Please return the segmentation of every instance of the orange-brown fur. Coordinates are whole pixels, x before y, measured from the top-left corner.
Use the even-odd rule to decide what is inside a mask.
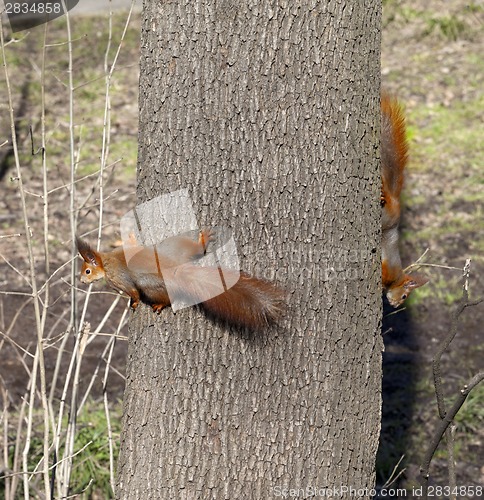
[[[224,279],[236,284],[217,295],[220,290],[220,269],[216,267],[202,267],[193,263],[203,255],[211,238],[211,232],[201,232],[198,243],[186,237],[171,238],[157,247],[132,247],[128,266],[123,248],[119,248],[107,253],[94,251],[83,239],[77,238],[78,249],[83,259],[81,274],[81,282],[88,283],[104,278],[110,287],[124,292],[131,297],[131,307],[135,309],[140,301],[149,304],[157,314],[172,303],[164,281],[169,279],[172,287],[170,291],[174,299],[200,303],[201,307],[212,317],[235,325],[252,329],[260,329],[274,322],[283,313],[284,293],[272,283],[242,273],[223,268]],[[213,298],[204,300],[208,293]]]
[[[383,93],[381,100],[381,176],[382,180],[381,197],[381,204],[383,208],[382,219],[382,286],[391,305],[397,307],[404,302],[412,290],[425,284],[428,280],[418,275],[408,275],[403,272],[398,245],[398,228],[401,210],[400,199],[404,181],[404,172],[408,157],[408,143],[406,137],[405,117],[402,109],[398,101]]]

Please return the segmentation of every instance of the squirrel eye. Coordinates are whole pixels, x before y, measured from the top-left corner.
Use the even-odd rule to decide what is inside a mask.
[[[86,269],[85,272],[86,275],[88,275],[92,272],[91,271],[90,269]]]
[[[407,294],[403,294],[401,298],[403,299],[401,300],[405,300],[407,298]]]

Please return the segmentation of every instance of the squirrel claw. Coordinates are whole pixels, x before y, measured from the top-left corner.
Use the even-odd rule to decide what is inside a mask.
[[[199,243],[203,248],[205,253],[210,242],[214,240],[215,238],[215,232],[211,229],[202,229],[199,234]]]
[[[385,206],[386,202],[386,199],[384,194],[382,190],[380,198],[380,203],[382,207]]]
[[[167,306],[164,304],[153,304],[152,307],[154,313],[160,314],[160,312]]]

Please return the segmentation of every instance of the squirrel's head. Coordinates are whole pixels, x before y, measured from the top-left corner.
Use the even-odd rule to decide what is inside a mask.
[[[414,289],[424,285],[429,281],[428,278],[418,275],[404,275],[401,281],[389,289],[386,294],[388,300],[391,305],[395,308],[399,307],[406,300],[410,294]]]
[[[76,237],[76,244],[79,252],[84,261],[81,268],[80,279],[82,283],[89,284],[105,277],[105,273],[100,254],[91,248],[89,244],[78,237]]]

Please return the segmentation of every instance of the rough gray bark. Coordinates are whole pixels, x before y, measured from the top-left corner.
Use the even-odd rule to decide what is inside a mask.
[[[378,146],[380,67],[380,2],[232,0],[184,0],[145,3],[143,16],[140,90],[139,201],[182,188],[189,189],[201,226],[222,225],[233,229],[243,270],[278,282],[290,292],[287,314],[280,326],[261,335],[240,334],[210,322],[198,309],[184,309],[175,315],[168,308],[158,318],[147,308],[138,308],[131,321],[121,450],[118,471],[117,498],[258,499],[275,497],[284,488],[311,488],[372,488],[380,422],[381,390],[381,294],[378,240],[380,227]]]

